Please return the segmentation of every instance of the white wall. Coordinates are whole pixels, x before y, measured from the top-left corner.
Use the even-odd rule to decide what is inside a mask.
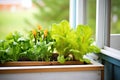
[[[99,71],[82,71],[78,72],[48,72],[34,73],[24,73],[10,74],[0,74],[0,80],[101,80],[101,72]]]

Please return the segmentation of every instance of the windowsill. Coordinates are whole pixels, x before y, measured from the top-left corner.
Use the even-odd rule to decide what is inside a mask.
[[[86,65],[62,65],[48,66],[31,66],[17,67],[0,67],[0,74],[15,73],[26,73],[41,72],[69,72],[72,71],[70,72],[77,71],[93,71],[97,70],[98,71],[103,71],[104,70],[104,66],[101,64],[97,62],[93,61],[92,60],[92,64]]]
[[[109,56],[118,60],[120,60],[120,51],[109,47],[105,47],[103,48],[105,49],[101,50],[102,54]]]

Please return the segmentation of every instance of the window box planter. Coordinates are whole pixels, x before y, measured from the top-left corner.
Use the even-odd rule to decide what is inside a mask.
[[[104,80],[104,74],[103,76],[104,70],[104,66],[101,64],[96,62],[92,62],[92,64],[86,65],[82,64],[84,65],[54,65],[50,66],[52,65],[48,66],[50,65],[46,66],[22,66],[6,67],[0,67],[0,80],[21,80],[21,78],[25,80],[38,80],[40,79],[45,80],[49,80],[47,79],[51,80],[55,79],[60,80]],[[86,76],[87,74],[87,78]]]
[[[0,40],[0,63],[2,63],[1,66],[23,66],[31,66],[47,65],[53,65],[72,64],[79,64],[90,63],[90,61],[83,56],[89,53],[99,53],[100,51],[100,50],[97,46],[93,45],[94,40],[91,38],[92,34],[92,31],[90,27],[86,25],[78,25],[76,29],[71,29],[71,28],[68,22],[64,20],[58,24],[53,24],[51,29],[50,31],[46,30],[42,30],[40,25],[38,25],[38,28],[33,30],[28,33],[27,37],[25,37],[18,32],[13,33],[9,34],[6,38],[6,40]],[[55,52],[59,53],[56,55],[53,53]]]

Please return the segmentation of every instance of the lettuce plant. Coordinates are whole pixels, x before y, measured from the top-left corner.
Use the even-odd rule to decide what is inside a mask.
[[[11,33],[7,36],[5,40],[1,40],[0,43],[0,62],[3,63],[7,61],[17,61],[19,57],[19,53],[21,52],[20,44],[18,40],[18,39],[22,37],[22,35],[20,33],[16,32],[15,33]],[[22,45],[21,47],[23,47]]]
[[[66,21],[65,20],[63,21],[58,24],[53,24],[52,27],[51,34],[52,32],[52,37],[56,40],[56,44],[55,47],[59,54],[58,59],[58,60],[60,63],[64,63],[66,60],[70,60],[74,58],[76,60],[83,61],[81,62],[85,61],[89,61],[85,59],[84,60],[83,56],[89,53],[99,53],[100,51],[100,50],[97,46],[93,45],[94,39],[93,41],[92,35],[92,31],[90,27],[85,25],[78,25],[76,29],[71,29],[70,24]],[[70,58],[70,55],[72,55],[72,58]]]

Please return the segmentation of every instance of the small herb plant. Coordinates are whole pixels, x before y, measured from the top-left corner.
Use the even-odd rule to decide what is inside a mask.
[[[52,27],[52,31],[51,29],[52,35],[52,37],[56,40],[56,44],[55,47],[59,54],[58,58],[57,58],[60,63],[64,63],[67,60],[78,60],[83,62],[84,61],[88,63],[89,63],[89,60],[82,57],[85,55],[89,53],[95,52],[93,53],[99,53],[100,51],[100,49],[94,45],[93,44],[94,41],[92,37],[92,31],[90,27],[85,25],[78,25],[76,29],[71,29],[70,24],[66,21],[62,21],[61,23],[57,24],[53,24]]]
[[[5,40],[0,40],[0,63],[2,63],[10,61],[18,61],[21,60],[19,61],[23,60],[22,61],[26,60],[33,61],[50,61],[54,48],[54,41],[51,37],[50,32],[46,30],[42,30],[42,27],[40,26],[38,26],[38,29],[35,29],[29,32],[29,36],[26,37],[17,32],[11,33],[7,36]]]
[[[11,33],[7,36],[5,40],[0,40],[0,63],[3,63],[11,61],[48,61],[56,61],[56,58],[58,62],[63,63],[66,61],[73,60],[71,61],[76,60],[74,61],[78,60],[84,62],[84,61],[88,63],[90,61],[82,57],[89,53],[99,53],[100,51],[100,49],[94,45],[93,44],[94,41],[92,37],[92,31],[90,27],[85,25],[78,25],[76,29],[71,29],[70,24],[66,21],[65,20],[57,24],[52,24],[51,30],[50,31],[46,30],[43,30],[41,26],[39,24],[37,28],[29,32],[27,36],[22,35],[18,32]],[[57,54],[54,54],[54,51],[57,51]]]

